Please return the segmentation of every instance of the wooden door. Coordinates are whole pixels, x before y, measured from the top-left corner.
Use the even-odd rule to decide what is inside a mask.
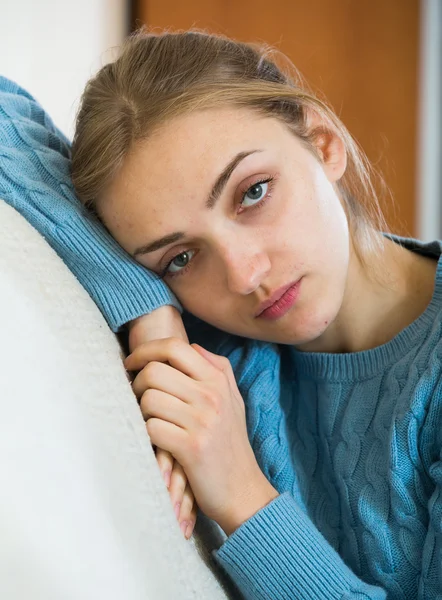
[[[272,45],[288,55],[315,91],[321,91],[363,148],[372,162],[383,174],[391,193],[380,200],[392,231],[403,234],[416,235],[416,195],[418,67],[419,0],[272,0],[138,0],[135,4],[135,22],[153,27],[173,29],[203,28],[215,32],[219,32],[244,41],[262,41]]]

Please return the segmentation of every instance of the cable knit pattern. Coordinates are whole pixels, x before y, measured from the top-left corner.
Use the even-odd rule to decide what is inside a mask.
[[[75,195],[70,177],[70,147],[68,141],[55,127],[48,115],[27,92],[14,83],[0,76],[0,197],[24,216],[47,240],[87,290],[105,317],[113,331],[117,331],[122,324],[166,304],[171,304],[181,310],[180,304],[164,282],[132,259],[107,233],[102,225],[85,211]]]
[[[230,358],[245,403],[249,438],[260,466],[280,495],[237,529],[213,555],[248,600],[442,600],[442,377],[442,269],[440,244],[393,238],[408,248],[439,260],[433,299],[424,314],[387,344],[369,351],[351,354],[300,353],[288,346],[278,346],[225,334],[184,313],[189,339]],[[39,107],[22,89],[0,77],[0,195],[20,211],[49,241],[90,293],[113,328],[160,305],[174,301],[165,286],[144,269],[134,264],[96,223],[87,218],[73,195],[68,175],[68,147]]]
[[[246,598],[324,599],[387,598],[391,600],[442,599],[442,464],[441,460],[442,416],[442,259],[439,259],[433,298],[426,310],[418,319],[387,344],[369,351],[350,354],[301,353],[288,346],[278,348],[253,342],[248,343],[247,376],[241,375],[239,381],[247,401],[250,439],[260,464],[281,495],[239,528],[214,555],[239,584]],[[416,241],[392,237],[411,250],[439,258],[442,246],[437,242],[424,245]],[[269,581],[268,561],[273,561],[275,570]],[[285,460],[287,453],[291,457],[292,477]],[[272,393],[279,389],[280,397],[272,403]],[[280,435],[282,422],[285,426],[285,435]],[[298,522],[295,528],[289,515]]]

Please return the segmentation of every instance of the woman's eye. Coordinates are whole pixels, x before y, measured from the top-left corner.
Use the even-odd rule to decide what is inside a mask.
[[[269,184],[268,182],[259,182],[251,186],[243,196],[243,200],[241,204],[242,207],[248,207],[258,203],[266,196]]]
[[[181,253],[171,260],[167,267],[167,272],[172,274],[177,273],[184,269],[190,262],[193,256],[194,251],[190,250]]]

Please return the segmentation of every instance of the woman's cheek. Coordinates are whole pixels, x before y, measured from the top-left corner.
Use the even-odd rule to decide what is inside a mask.
[[[169,286],[185,309],[199,317],[204,312],[210,311],[210,307],[217,308],[217,301],[216,297],[220,295],[218,290],[217,279],[213,274],[209,277],[204,271],[196,270],[191,274],[185,274],[180,277],[180,282],[175,283],[172,281]]]

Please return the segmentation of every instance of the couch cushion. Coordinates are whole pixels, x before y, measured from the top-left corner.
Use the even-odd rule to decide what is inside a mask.
[[[212,561],[209,552],[223,542],[217,525],[200,516],[194,538],[186,542],[178,526],[145,429],[144,423],[121,362],[119,345],[96,306],[72,274],[40,235],[13,209],[0,200],[0,306],[3,319],[0,355],[0,471],[2,478],[0,501],[0,597],[12,600],[26,598],[50,600],[71,599],[141,600],[212,599],[238,597]]]

